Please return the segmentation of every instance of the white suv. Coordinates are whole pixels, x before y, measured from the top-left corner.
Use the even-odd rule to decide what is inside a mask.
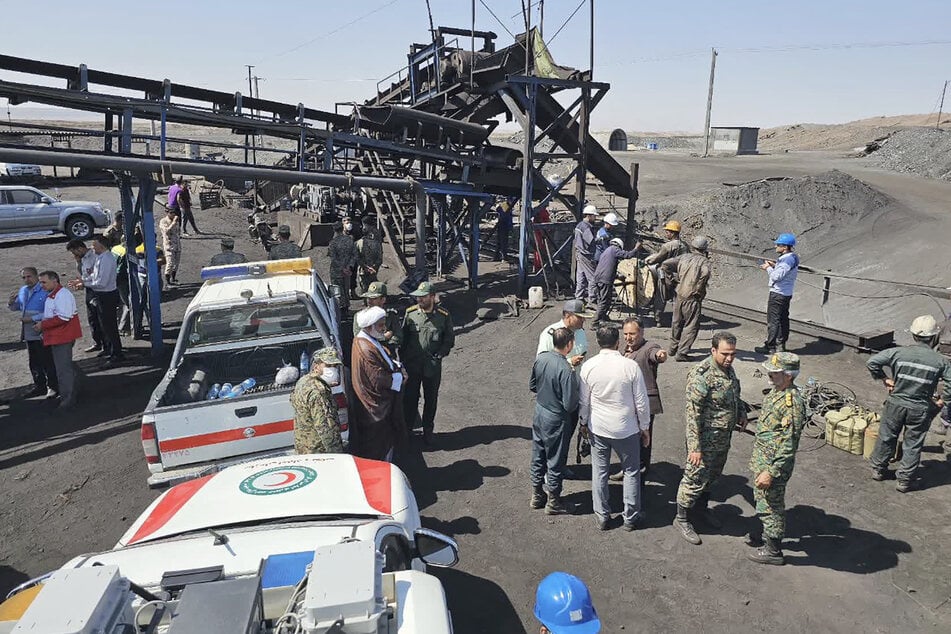
[[[0,163],[0,180],[5,178],[14,179],[28,177],[42,177],[41,167],[39,165],[15,163]]]
[[[98,202],[60,201],[32,187],[24,186],[0,186],[0,236],[14,234],[36,234],[63,233],[72,239],[89,239],[95,233],[95,229],[107,227],[111,222],[111,213]]]

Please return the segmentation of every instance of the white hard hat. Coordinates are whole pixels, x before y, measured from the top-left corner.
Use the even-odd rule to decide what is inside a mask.
[[[617,246],[619,248],[623,249],[624,244],[622,239],[617,237],[610,240],[610,244]]]
[[[708,242],[707,238],[701,235],[697,235],[699,236],[694,237],[690,245],[695,249],[702,251],[706,251],[708,248]]]
[[[940,329],[934,317],[930,315],[923,315],[914,319],[911,325],[910,331],[912,335],[920,337],[932,337],[938,334]]]
[[[587,204],[583,209],[582,215],[591,215],[598,216],[599,212],[595,206],[591,204]]]
[[[619,225],[619,218],[615,213],[611,212],[611,213],[606,214],[603,220],[604,224],[609,224],[615,226]]]

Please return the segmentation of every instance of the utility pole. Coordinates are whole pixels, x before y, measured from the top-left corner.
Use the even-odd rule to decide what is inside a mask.
[[[529,4],[522,0],[523,13],[525,25],[525,39],[524,43],[525,53],[525,77],[529,76],[530,70],[530,63],[533,62],[534,50],[533,46],[531,46],[531,36],[530,32],[531,28],[530,11]],[[528,89],[526,84],[526,90]]]
[[[255,67],[252,65],[246,65],[248,72],[248,96],[253,98],[252,75],[252,69]],[[244,159],[245,164],[249,164],[249,136],[245,133],[244,154],[245,154]]]
[[[256,145],[260,143],[263,147],[263,135],[257,135],[252,139],[253,157],[253,161],[256,165]],[[253,95],[255,99],[260,99],[259,86],[259,82],[262,78],[258,76],[254,75],[253,78],[254,91]],[[259,116],[260,110],[254,110],[255,117]]]
[[[544,12],[544,0],[539,0],[538,4],[539,6],[539,14],[540,14],[538,26],[539,36],[543,39]]]
[[[589,76],[589,81],[593,81],[593,73],[595,49],[595,21],[594,0],[589,0],[590,8],[590,53]]]
[[[951,82],[951,80],[946,80],[943,87],[942,94],[940,102],[938,114],[938,118],[936,124],[936,129],[940,129],[941,119],[945,97],[949,82]]]
[[[704,131],[704,148],[703,157],[707,157],[709,153],[711,116],[715,74],[715,68],[717,56],[716,48],[712,48],[711,67],[710,72],[706,112]]]
[[[471,48],[470,71],[470,92],[474,87],[475,45],[475,34],[476,12],[476,0],[472,0],[471,5]]]

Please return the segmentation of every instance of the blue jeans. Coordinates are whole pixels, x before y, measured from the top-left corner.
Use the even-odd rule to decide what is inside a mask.
[[[539,487],[544,483],[548,492],[556,496],[560,496],[570,442],[570,437],[567,437],[568,415],[560,417],[536,405],[532,429],[532,455],[530,476],[533,487]]]
[[[641,435],[637,433],[631,436],[621,439],[608,438],[591,433],[592,458],[592,490],[594,511],[599,519],[606,520],[611,514],[609,501],[608,478],[612,450],[618,454],[624,475],[623,482],[623,498],[624,506],[622,514],[625,523],[629,524],[635,521],[641,513],[641,482],[640,463]]]

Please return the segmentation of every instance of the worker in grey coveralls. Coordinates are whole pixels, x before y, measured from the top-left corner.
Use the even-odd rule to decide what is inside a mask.
[[[640,251],[640,244],[636,245],[634,249],[626,252],[623,248],[623,241],[619,238],[612,238],[609,244],[602,253],[598,261],[594,277],[597,288],[597,307],[595,319],[592,325],[596,327],[602,322],[607,320],[614,294],[614,283],[617,273],[618,261],[635,257]]]
[[[873,378],[882,380],[889,394],[882,412],[878,439],[870,459],[873,480],[885,480],[889,460],[894,453],[899,436],[904,428],[903,454],[897,473],[897,491],[904,493],[915,488],[915,476],[919,466],[923,444],[932,420],[946,402],[951,401],[951,362],[933,348],[937,347],[940,328],[936,320],[929,314],[917,318],[911,323],[910,331],[915,341],[915,345],[886,349],[868,359],[867,367]],[[939,382],[944,384],[942,398],[934,399]],[[891,377],[886,377],[885,367],[890,369]]]
[[[677,259],[677,276],[678,280],[671,324],[670,345],[667,354],[679,362],[688,361],[689,352],[699,332],[703,301],[705,297],[711,273],[707,252],[708,242],[704,236],[696,236],[691,243],[694,252],[681,256]]]
[[[668,274],[661,265],[670,260],[677,258],[690,252],[689,247],[679,238],[682,226],[678,220],[670,220],[664,225],[666,240],[657,252],[645,258],[647,264],[655,283],[655,288],[653,302],[653,319],[658,324],[667,302],[673,294],[674,289]]]
[[[567,358],[574,345],[574,332],[567,328],[557,328],[552,334],[554,350],[542,352],[536,356],[529,384],[531,391],[537,395],[532,426],[532,446],[531,477],[533,492],[530,505],[531,509],[539,509],[545,506],[547,515],[564,514],[568,512],[560,499],[570,441],[566,431],[572,413],[576,411],[579,403],[579,383],[577,374],[570,365]]]
[[[593,305],[596,300],[596,287],[594,279],[596,265],[595,254],[595,243],[594,223],[600,215],[594,205],[586,205],[583,210],[583,219],[579,221],[574,230],[574,242],[576,269],[576,276],[575,299],[586,301],[588,305]]]

